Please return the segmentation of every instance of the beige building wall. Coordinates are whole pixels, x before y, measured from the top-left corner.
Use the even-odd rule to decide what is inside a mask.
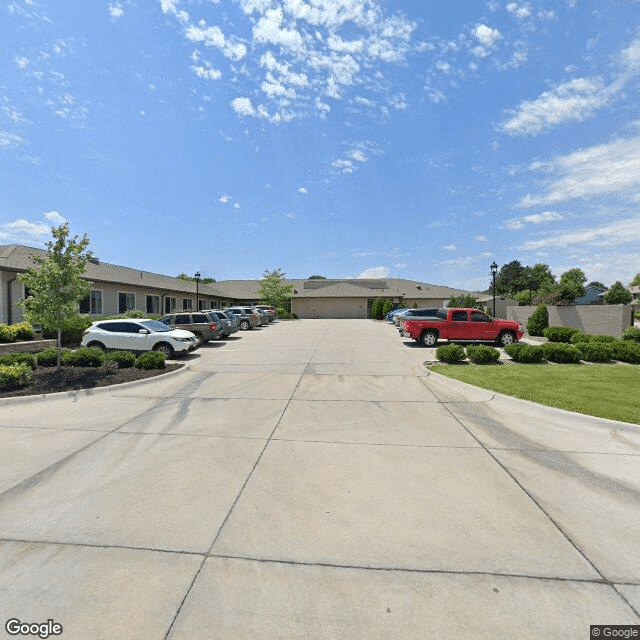
[[[619,338],[624,330],[633,325],[633,307],[629,305],[569,305],[567,306],[548,306],[549,320],[549,326],[564,326],[576,328],[585,333],[600,335],[609,335]],[[526,322],[536,308],[535,306],[515,306],[507,308],[507,319],[519,321],[526,333]]]
[[[0,285],[1,289],[0,300],[0,322],[5,323],[11,322],[14,323],[22,320],[22,311],[17,305],[17,301],[23,298],[24,287],[15,279],[18,273],[2,271],[0,274]]]
[[[329,319],[356,319],[367,318],[367,299],[363,298],[292,298],[291,303],[292,312],[296,314],[300,319],[312,319],[316,318]]]

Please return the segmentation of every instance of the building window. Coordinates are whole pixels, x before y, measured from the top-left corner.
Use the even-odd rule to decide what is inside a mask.
[[[166,297],[164,307],[165,305],[165,313],[171,313],[175,311],[177,306],[177,299],[174,297]]]
[[[189,298],[184,298],[182,301],[182,309],[185,310],[192,310],[193,306],[193,299]]]
[[[210,308],[206,300],[199,299],[198,304],[198,310],[200,311]]]
[[[150,314],[160,314],[160,297],[156,295],[146,295],[146,312]]]
[[[102,291],[91,290],[90,295],[79,302],[79,311],[81,314],[102,315],[103,311],[102,302]]]
[[[96,291],[92,290],[90,293],[90,311],[91,315],[102,315],[103,313],[102,295],[102,291]]]
[[[135,293],[119,292],[118,297],[118,313],[124,313],[135,309]]]

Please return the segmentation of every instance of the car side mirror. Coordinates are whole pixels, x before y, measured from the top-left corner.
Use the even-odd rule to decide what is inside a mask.
[[[145,335],[149,334],[149,331],[146,329],[139,329],[138,333],[141,334]]]

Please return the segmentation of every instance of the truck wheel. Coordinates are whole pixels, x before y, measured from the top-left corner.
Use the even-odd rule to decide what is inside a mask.
[[[516,337],[512,332],[508,331],[503,331],[498,338],[498,343],[503,347],[513,343],[516,341]]]
[[[421,334],[420,341],[423,347],[434,347],[436,344],[438,339],[437,332],[429,330],[425,331]]]

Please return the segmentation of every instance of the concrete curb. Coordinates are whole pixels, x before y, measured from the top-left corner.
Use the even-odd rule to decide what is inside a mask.
[[[190,365],[185,363],[180,369],[151,377],[145,379],[111,385],[102,387],[98,387],[68,391],[19,397],[12,397],[0,398],[0,406],[20,404],[29,404],[51,400],[65,397],[74,399],[99,395],[110,394],[113,389],[119,389],[139,386],[168,377],[172,377],[190,370]]]

